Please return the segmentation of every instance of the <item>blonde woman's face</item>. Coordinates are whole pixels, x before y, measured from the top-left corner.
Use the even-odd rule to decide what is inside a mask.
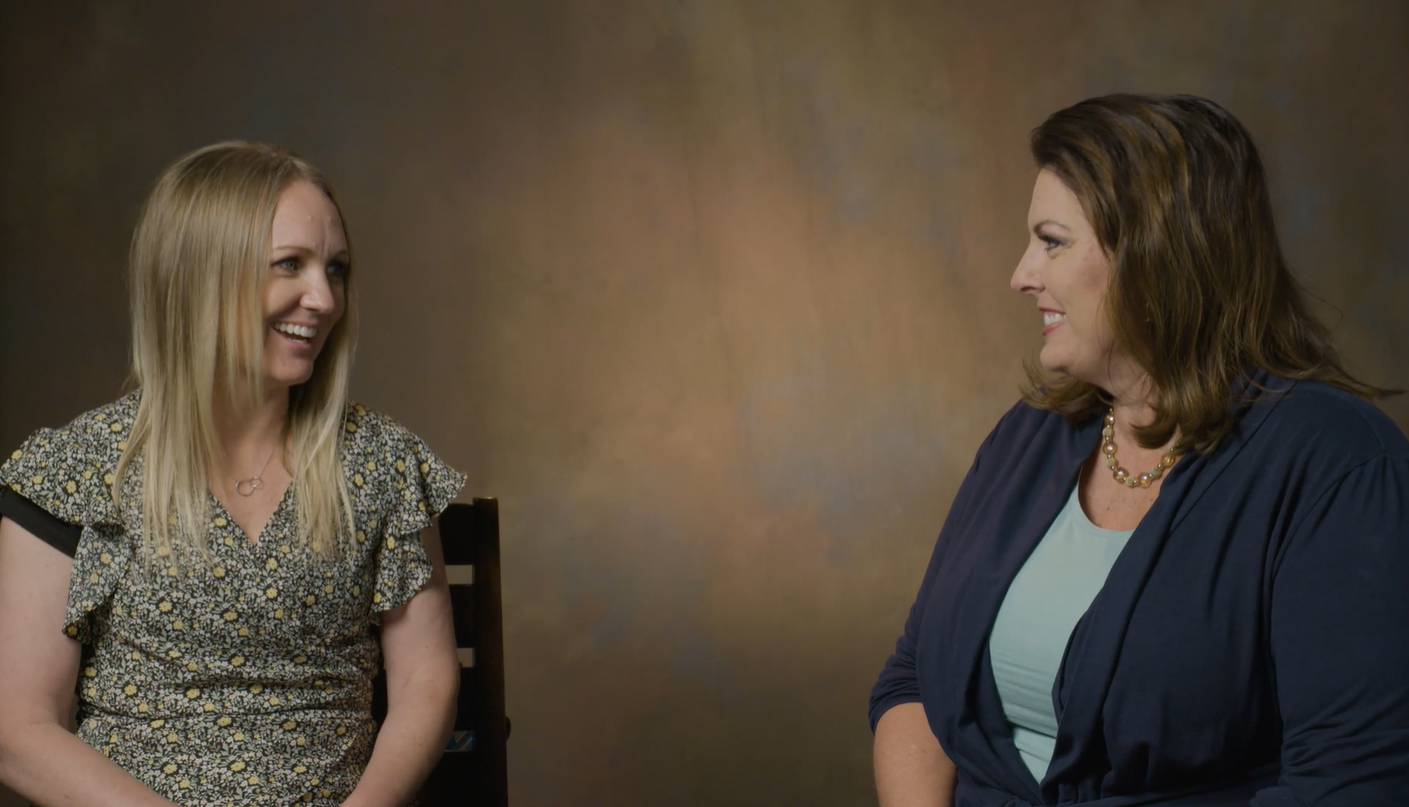
[[[297,181],[281,192],[273,219],[268,274],[264,283],[263,308],[265,321],[264,380],[267,389],[285,388],[306,382],[313,374],[314,363],[332,329],[344,313],[346,302],[345,283],[349,254],[338,211],[321,189],[307,181]]]

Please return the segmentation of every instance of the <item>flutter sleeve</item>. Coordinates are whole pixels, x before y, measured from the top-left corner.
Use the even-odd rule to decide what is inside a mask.
[[[63,428],[38,430],[0,466],[0,489],[4,489],[4,515],[74,558],[64,625],[65,634],[81,642],[91,642],[91,615],[107,604],[130,563],[129,546],[111,500],[111,470],[127,425],[122,419],[87,414]]]
[[[56,518],[11,487],[0,485],[0,516],[16,523],[32,534],[70,557],[76,553],[81,531],[80,527]]]
[[[389,443],[389,470],[390,500],[381,534],[383,544],[377,549],[373,613],[378,614],[405,604],[429,581],[432,568],[420,536],[421,531],[432,523],[432,519],[446,508],[464,486],[465,476],[448,466],[416,435],[396,425]]]

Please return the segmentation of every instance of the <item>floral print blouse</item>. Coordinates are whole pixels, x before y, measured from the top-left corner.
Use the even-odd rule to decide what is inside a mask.
[[[210,497],[209,562],[162,568],[140,559],[140,528],[141,457],[125,477],[121,512],[112,502],[113,473],[136,414],[139,393],[133,393],[56,429],[34,433],[0,468],[0,486],[7,486],[59,520],[81,527],[62,630],[85,646],[77,688],[80,706],[78,735],[162,796],[187,807],[336,806],[351,792],[371,755],[376,727],[370,716],[371,682],[381,663],[376,629],[382,613],[405,603],[426,584],[432,570],[418,533],[458,494],[465,478],[439,460],[419,438],[386,417],[354,404],[347,409],[342,455],[355,516],[356,534],[335,559],[324,559],[295,540],[296,520],[292,484],[255,543],[250,543],[214,497]]]

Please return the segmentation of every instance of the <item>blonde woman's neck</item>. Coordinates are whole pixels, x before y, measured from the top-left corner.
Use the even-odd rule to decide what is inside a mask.
[[[215,460],[220,463],[243,467],[262,462],[271,450],[282,444],[287,434],[289,410],[289,396],[287,388],[268,390],[260,401],[248,406],[239,406],[232,404],[230,396],[218,394],[212,399],[212,419],[222,456]]]

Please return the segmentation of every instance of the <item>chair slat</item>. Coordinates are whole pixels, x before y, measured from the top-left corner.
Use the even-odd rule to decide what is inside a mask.
[[[456,650],[457,658],[462,668],[471,668],[475,666],[475,648],[471,647],[461,647]]]
[[[455,586],[469,586],[473,585],[474,579],[474,566],[471,564],[446,565],[447,578],[450,585]]]

